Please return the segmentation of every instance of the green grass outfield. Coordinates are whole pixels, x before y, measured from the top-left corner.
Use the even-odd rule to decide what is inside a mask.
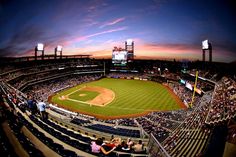
[[[181,108],[178,103],[176,99],[173,95],[167,88],[162,85],[158,83],[149,81],[131,80],[119,79],[105,78],[97,81],[82,84],[77,86],[60,92],[51,97],[50,100],[53,103],[55,103],[62,107],[75,111],[97,116],[106,117],[106,116],[110,118],[115,117],[126,117],[133,116],[156,110],[156,111],[165,110],[175,110]],[[84,101],[90,100],[97,96],[98,93],[90,91],[78,91],[78,89],[85,86],[98,86],[112,90],[115,94],[115,98],[112,102],[107,105],[103,107],[95,106],[90,106],[90,105],[69,100],[60,100],[59,98],[60,96],[70,94],[68,98]],[[83,97],[79,97],[78,95],[83,93],[87,95]]]

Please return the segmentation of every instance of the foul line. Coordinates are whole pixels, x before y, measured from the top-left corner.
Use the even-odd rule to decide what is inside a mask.
[[[108,105],[110,103],[115,99],[115,95],[114,91],[113,91],[110,89],[109,89],[112,93],[112,99],[103,105],[104,106]]]
[[[80,90],[86,87],[84,86],[80,88],[66,95],[68,97],[72,94],[75,93]],[[68,98],[68,99],[69,99],[70,98]],[[72,100],[73,100],[73,99],[72,98]]]
[[[72,99],[68,98],[65,100],[68,100],[81,103],[86,104],[92,105],[96,105],[97,104],[94,104],[83,101]],[[97,105],[97,106],[98,106],[99,105]]]

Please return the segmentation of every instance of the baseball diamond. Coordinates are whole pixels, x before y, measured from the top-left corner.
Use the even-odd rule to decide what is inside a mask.
[[[179,109],[184,107],[183,103],[179,99],[173,92],[163,85],[155,82],[150,81],[132,80],[118,79],[108,78],[104,78],[99,80],[87,83],[84,83],[69,89],[64,90],[53,95],[54,96],[49,97],[49,101],[62,107],[74,111],[84,113],[102,118],[103,117],[111,118],[124,117],[134,117],[140,115],[146,114],[153,111],[174,110]]]

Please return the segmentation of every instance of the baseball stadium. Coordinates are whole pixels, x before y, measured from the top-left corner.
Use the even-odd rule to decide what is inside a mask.
[[[221,1],[215,0],[184,1],[136,0],[117,1],[113,0],[85,0],[68,1],[52,0],[48,1],[40,0],[30,1],[2,0],[0,4],[0,115],[0,154],[4,157],[236,157],[236,86],[235,19],[235,6],[232,0]]]
[[[193,68],[187,70],[185,63],[159,60],[136,60],[131,57],[124,65],[124,57],[119,60],[114,55],[124,51],[114,48],[112,52],[112,59],[91,59],[91,56],[84,55],[71,56],[57,55],[38,56],[38,55],[21,58],[7,58],[2,62],[1,85],[2,118],[8,120],[3,123],[3,133],[12,129],[17,133],[14,137],[20,146],[18,154],[31,152],[34,156],[47,156],[51,154],[57,156],[104,156],[104,155],[93,150],[92,145],[102,141],[113,147],[112,152],[105,156],[149,156],[155,157],[162,156],[197,156],[214,154],[211,149],[217,144],[211,140],[221,139],[228,136],[233,128],[235,115],[235,81],[230,75],[214,71],[214,68],[231,68],[231,65],[214,63],[214,67],[212,70],[212,63],[206,63],[201,65],[208,68],[208,72],[201,68],[198,63],[187,63]],[[234,153],[235,147],[231,144],[233,138],[221,143],[224,157]],[[226,91],[227,95],[222,104],[221,91]],[[141,151],[135,151],[135,145],[142,145]],[[134,54],[133,47],[126,52]],[[222,108],[223,103],[230,105]],[[39,43],[36,47],[36,53],[39,46]],[[44,108],[39,106],[44,103]]]

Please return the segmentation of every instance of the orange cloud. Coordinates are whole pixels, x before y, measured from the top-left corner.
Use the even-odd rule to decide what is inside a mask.
[[[147,58],[147,56],[152,57],[159,59],[163,58],[176,59],[185,59],[196,60],[201,58],[201,48],[195,48],[197,47],[193,45],[175,44],[144,44],[136,46],[135,51],[135,55],[138,56],[144,56],[144,54]]]

